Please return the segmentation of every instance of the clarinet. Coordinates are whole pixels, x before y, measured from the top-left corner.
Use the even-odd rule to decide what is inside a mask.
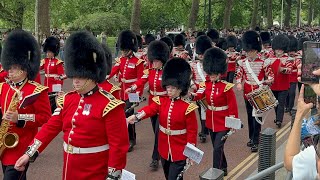
[[[191,164],[192,163],[187,162],[183,169],[178,175],[176,179],[176,180],[180,180],[183,176],[184,173],[190,168]]]

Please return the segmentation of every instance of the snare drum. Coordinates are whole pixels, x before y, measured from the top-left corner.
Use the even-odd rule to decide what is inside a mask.
[[[257,111],[257,113],[262,113],[267,111],[277,106],[278,104],[278,100],[276,99],[269,86],[262,86],[257,89],[247,94],[246,96],[249,102]]]

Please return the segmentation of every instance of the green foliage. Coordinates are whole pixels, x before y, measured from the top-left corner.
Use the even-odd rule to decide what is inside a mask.
[[[69,30],[76,30],[88,28],[93,31],[98,31],[102,32],[102,31],[106,32],[107,35],[116,35],[116,33],[126,28],[128,28],[129,23],[128,21],[123,15],[115,13],[92,13],[94,14],[90,14],[83,16],[81,16],[72,22],[68,27]]]

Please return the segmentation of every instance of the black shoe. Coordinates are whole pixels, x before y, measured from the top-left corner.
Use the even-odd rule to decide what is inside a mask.
[[[287,113],[291,111],[287,108],[285,108],[285,113]]]
[[[258,146],[259,145],[255,144],[251,147],[251,152],[258,152]]]
[[[278,121],[275,119],[274,122],[275,123]]]
[[[282,124],[282,122],[278,121],[277,120],[276,125],[279,127],[277,128],[281,128]]]
[[[159,161],[157,160],[152,160],[152,161],[149,166],[150,168],[151,166],[152,171],[154,171],[158,170],[159,166]]]
[[[249,140],[249,142],[247,144],[248,147],[252,147],[254,145],[252,140]]]
[[[226,167],[225,169],[221,169],[224,171],[224,176],[227,176],[228,175],[228,171]]]
[[[129,147],[128,152],[132,152],[134,148],[135,144],[136,146],[136,141],[132,140],[129,141],[130,146]]]
[[[200,141],[201,143],[205,143],[206,141],[206,137],[207,136],[204,135],[200,136]]]

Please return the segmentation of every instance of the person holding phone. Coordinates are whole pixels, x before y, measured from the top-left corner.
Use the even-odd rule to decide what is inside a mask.
[[[271,89],[279,104],[275,108],[276,118],[274,121],[279,129],[280,127],[281,129],[284,114],[285,106],[285,102],[288,95],[288,90],[290,87],[290,75],[292,71],[292,61],[294,58],[289,57],[287,53],[290,41],[288,37],[284,34],[280,34],[276,36],[275,37],[272,42],[272,47],[274,51],[274,54],[268,58],[268,62],[269,61],[274,74],[274,81],[270,88],[272,88]]]

